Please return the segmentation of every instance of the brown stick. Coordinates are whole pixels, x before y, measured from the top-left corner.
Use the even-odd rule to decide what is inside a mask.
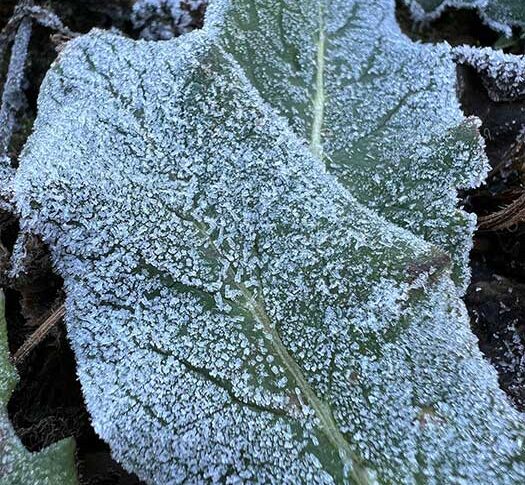
[[[503,209],[487,216],[479,217],[479,229],[484,230],[496,231],[498,230],[507,229],[521,222],[525,222],[525,192],[519,198]]]
[[[12,360],[15,365],[19,365],[35,347],[41,343],[49,333],[52,328],[65,316],[65,305],[63,302],[59,307],[52,312],[44,321],[28,338],[16,352],[13,357]]]

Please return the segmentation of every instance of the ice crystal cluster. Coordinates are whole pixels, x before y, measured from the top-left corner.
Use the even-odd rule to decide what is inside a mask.
[[[441,15],[446,8],[465,8],[476,9],[484,22],[490,27],[509,36],[512,34],[512,26],[525,27],[525,2],[522,0],[404,0],[409,7],[415,19],[421,21],[433,20]]]
[[[7,404],[18,379],[17,375],[9,360],[9,353],[4,312],[4,297],[2,292],[0,298],[0,485],[9,485],[35,484],[42,485],[72,485],[77,484],[74,460],[74,444],[72,440],[64,440],[52,445],[38,453],[31,453],[25,449],[11,425],[7,411]]]
[[[475,69],[481,76],[482,81],[491,99],[497,102],[521,99],[525,98],[525,56],[519,55],[506,54],[501,51],[490,48],[477,48],[469,46],[460,46],[454,49],[454,54],[457,62],[468,65]]]
[[[134,41],[99,30],[70,42],[48,74],[41,90],[35,130],[24,150],[13,187],[24,230],[38,233],[51,247],[55,266],[65,280],[68,333],[77,359],[78,373],[95,430],[108,442],[115,458],[148,483],[451,483],[524,483],[523,418],[511,407],[498,385],[494,370],[482,359],[458,293],[466,282],[466,258],[473,221],[456,208],[455,188],[477,184],[486,169],[475,121],[463,119],[454,92],[454,68],[449,47],[412,44],[396,27],[394,0],[325,1],[216,0],[210,3],[204,29],[167,42]]]
[[[140,37],[149,40],[167,40],[188,32],[194,29],[194,17],[199,11],[205,7],[207,0],[137,0],[134,4],[132,8],[131,20],[134,28],[140,30]]]

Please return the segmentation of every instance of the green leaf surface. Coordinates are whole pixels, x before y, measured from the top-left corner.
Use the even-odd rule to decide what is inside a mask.
[[[448,45],[424,45],[412,42],[400,30],[396,21],[394,0],[356,1],[308,0],[291,4],[285,1],[271,2],[266,0],[230,1],[219,0],[211,3],[208,21],[212,42],[218,43],[235,58],[261,96],[287,118],[297,134],[308,141],[311,150],[360,202],[385,216],[389,220],[421,236],[450,254],[454,263],[454,278],[463,290],[469,277],[468,260],[475,219],[458,208],[456,189],[476,187],[484,177],[488,166],[476,119],[465,119],[457,100],[455,68]]]
[[[0,292],[0,485],[27,485],[31,484],[46,485],[73,485],[77,483],[75,461],[74,456],[75,448],[74,441],[70,439],[63,440],[52,445],[37,453],[30,453],[21,443],[12,426],[7,413],[7,404],[18,379],[15,369],[10,363],[5,316],[5,302],[3,292]]]
[[[522,418],[510,405],[498,386],[495,371],[482,359],[451,274],[447,254],[364,206],[317,158],[311,144],[261,96],[252,78],[225,47],[220,19],[227,15],[226,3],[216,2],[208,28],[175,41],[156,43],[138,42],[98,31],[70,42],[42,85],[35,131],[25,147],[14,185],[23,228],[39,234],[51,247],[55,266],[65,280],[68,333],[77,359],[78,373],[95,430],[110,444],[114,457],[149,483],[370,483],[377,480],[388,483],[521,483],[525,477]],[[270,50],[268,69],[275,65]]]
[[[512,35],[512,26],[525,27],[525,2],[522,0],[404,0],[411,10],[415,19],[421,21],[428,20],[432,20],[440,16],[446,8],[465,8],[476,9],[479,13],[484,22],[494,29],[502,32],[508,36]]]

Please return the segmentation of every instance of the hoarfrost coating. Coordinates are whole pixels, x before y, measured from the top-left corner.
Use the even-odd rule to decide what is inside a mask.
[[[348,35],[357,31],[356,43],[341,39],[339,55],[355,60],[354,69],[371,69],[378,78],[362,91],[349,66],[330,62],[336,51],[312,49],[307,42],[298,53],[300,67],[313,57],[318,72],[308,78],[299,70],[289,97],[305,103],[284,106],[264,82],[281,79],[270,72],[293,69],[275,62],[276,55],[262,43],[273,36],[254,36],[269,56],[266,73],[256,57],[250,72],[249,58],[231,46],[230,20],[261,30],[270,24],[252,19],[279,7],[284,15],[305,20],[302,3],[296,10],[276,2],[211,3],[207,28],[171,42],[138,42],[98,31],[70,42],[42,85],[35,131],[25,147],[15,182],[15,195],[24,230],[39,233],[51,248],[55,266],[66,282],[68,332],[77,360],[79,377],[95,429],[109,444],[116,459],[148,483],[243,481],[259,483],[429,482],[522,483],[525,477],[522,443],[523,421],[499,388],[494,370],[482,359],[451,275],[451,262],[445,251],[421,239],[419,204],[414,206],[402,229],[364,205],[364,194],[351,195],[348,180],[326,163],[335,139],[325,141],[323,127],[346,132],[347,118],[341,114],[341,125],[327,123],[351,96],[328,88],[333,70],[352,85],[358,104],[350,121],[369,138],[372,168],[385,178],[387,200],[394,190],[383,172],[385,152],[373,136],[394,120],[411,124],[414,140],[428,128],[434,141],[424,150],[389,131],[390,150],[403,174],[403,150],[414,151],[414,178],[397,179],[399,196],[415,189],[427,197],[441,179],[441,203],[432,207],[468,241],[464,214],[450,211],[456,183],[468,185],[484,172],[476,129],[461,117],[455,100],[441,111],[442,121],[420,117],[419,104],[453,88],[453,68],[447,47],[414,46],[394,28],[393,2],[387,1],[345,3],[307,4],[312,12],[350,14],[339,28]],[[363,59],[351,49],[364,46],[366,31],[374,43],[414,61],[421,52],[422,76],[434,68],[441,72],[424,95],[403,93],[378,47]],[[458,143],[457,129],[466,133],[459,164],[451,154],[437,171],[432,167],[442,159],[425,154],[435,144],[445,153]],[[327,18],[324,46],[338,42],[333,14]],[[301,37],[308,32],[319,40],[322,32],[297,21],[290,24]],[[299,39],[287,31],[279,41],[292,48]],[[290,128],[290,113],[302,106],[305,114]],[[368,113],[363,106],[374,85],[378,90]],[[460,172],[475,163],[474,178]],[[394,219],[378,202],[368,204]],[[382,91],[384,81],[393,88],[389,96]],[[238,46],[242,45],[249,34],[240,32]],[[410,79],[402,64],[397,75]],[[378,25],[374,19],[379,10],[385,16]],[[466,256],[456,249],[455,264]],[[314,82],[314,97],[305,89]]]
[[[308,142],[312,151],[323,163],[363,204],[382,214],[389,220],[425,238],[450,254],[454,264],[454,278],[462,292],[469,278],[468,254],[471,248],[474,217],[458,209],[457,189],[477,186],[485,176],[488,165],[476,119],[465,119],[456,96],[455,66],[448,45],[423,45],[414,43],[401,32],[395,18],[395,1],[386,0],[370,2],[341,0],[328,2],[318,1],[301,2],[291,7],[287,2],[252,1],[211,2],[205,24],[212,43],[221,42],[227,52],[232,54],[262,97],[287,118],[296,133]]]
[[[454,49],[454,57],[458,63],[469,65],[477,71],[481,76],[482,81],[491,99],[497,102],[509,101],[525,98],[525,56],[508,54],[502,52],[491,48],[477,48],[469,46],[459,46]]]

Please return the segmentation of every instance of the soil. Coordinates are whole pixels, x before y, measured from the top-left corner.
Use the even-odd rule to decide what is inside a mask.
[[[107,445],[99,439],[91,426],[76,376],[74,357],[69,345],[64,327],[60,323],[19,367],[20,381],[9,404],[9,415],[22,441],[29,450],[36,451],[64,437],[73,436],[77,444],[77,458],[81,483],[93,485],[117,484],[124,485],[141,483],[136,477],[125,472],[111,457]],[[472,254],[472,280],[465,297],[474,333],[478,336],[481,350],[498,372],[500,384],[518,409],[525,410],[525,223],[502,231],[477,231]],[[481,132],[486,141],[488,155],[493,169],[487,181],[481,188],[462,194],[462,203],[467,209],[481,216],[496,212],[522,194],[525,180],[525,137],[520,135],[525,125],[525,100],[499,103],[490,100],[477,73],[461,66],[458,71],[460,97],[465,114],[478,116],[483,122]],[[39,240],[31,238],[25,243],[28,249],[27,274],[15,281],[4,277],[0,282],[6,294],[6,311],[10,349],[14,353],[34,330],[41,320],[63,296],[61,279],[53,273],[47,250]],[[422,42],[437,42],[445,40],[453,45],[504,46],[507,52],[524,53],[525,49],[518,31],[509,42],[484,25],[474,11],[449,9],[439,20],[426,25],[414,25],[405,7],[398,4],[398,21],[407,35]],[[137,36],[129,20],[132,0],[48,0],[36,3],[52,8],[73,31],[86,32],[95,27],[105,28],[116,27],[132,37]],[[56,55],[55,47],[50,39],[51,30],[35,25],[30,47],[25,94],[27,99],[21,111],[10,151],[14,164],[36,117],[36,102],[41,81]],[[0,211],[0,275],[7,264],[19,231],[18,222],[12,215]],[[3,0],[0,6],[0,30],[8,20],[16,2],[12,0]],[[0,67],[3,74],[7,68],[5,61]]]

